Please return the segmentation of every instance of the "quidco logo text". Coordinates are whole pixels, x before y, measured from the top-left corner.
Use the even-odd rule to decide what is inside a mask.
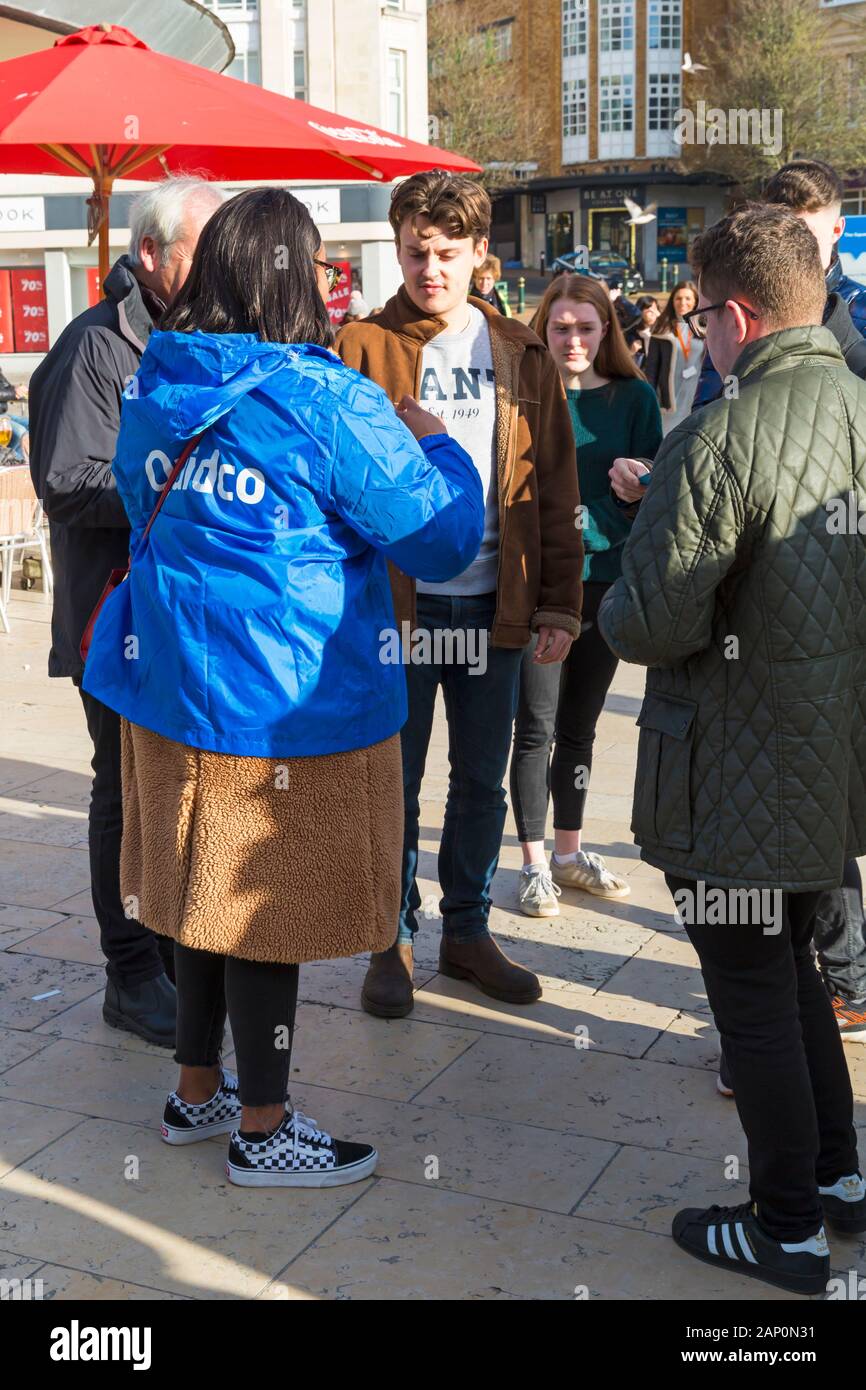
[[[81,1326],[78,1320],[72,1320],[70,1327],[56,1327],[51,1332],[50,1359],[57,1361],[118,1361],[133,1362],[133,1370],[148,1370],[151,1365],[151,1329],[136,1327],[101,1327]]]
[[[201,493],[214,493],[224,501],[231,502],[237,500],[251,506],[261,501],[265,492],[264,475],[256,468],[243,468],[238,470],[231,464],[220,460],[219,451],[215,451],[203,460],[194,452],[172,486],[172,491],[192,489]],[[155,492],[161,492],[174,466],[168,455],[160,450],[152,450],[145,460],[145,471],[150,485]]]

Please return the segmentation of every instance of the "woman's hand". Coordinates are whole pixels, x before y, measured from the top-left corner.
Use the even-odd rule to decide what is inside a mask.
[[[574,640],[569,633],[561,629],[547,626],[540,626],[538,630],[538,639],[533,659],[537,664],[550,664],[564,661]]]
[[[639,459],[623,457],[617,457],[609,471],[609,476],[614,493],[624,502],[633,503],[641,500],[645,492],[645,485],[641,485],[638,479],[643,475],[650,473],[651,469]]]
[[[434,415],[422,408],[414,398],[407,394],[395,405],[396,414],[411,431],[416,440],[435,433],[448,433],[444,422]]]

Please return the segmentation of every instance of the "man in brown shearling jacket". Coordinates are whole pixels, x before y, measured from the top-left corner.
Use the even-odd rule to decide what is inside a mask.
[[[478,556],[463,574],[443,584],[418,584],[392,567],[392,592],[408,687],[409,715],[401,733],[404,787],[403,895],[396,942],[389,950],[373,955],[362,992],[363,1008],[380,1017],[404,1016],[412,1010],[413,945],[421,899],[417,886],[420,793],[438,687],[442,685],[448,725],[450,780],[438,861],[443,923],[439,973],[473,982],[484,994],[513,1003],[532,1003],[542,992],[536,975],[506,957],[489,933],[490,887],[497,865],[506,811],[504,786],[523,648],[537,632],[537,662],[562,662],[580,628],[582,554],[575,448],[566,401],[558,372],[544,345],[530,330],[467,294],[473,272],[487,256],[491,209],[487,191],[470,179],[435,170],[408,178],[394,190],[389,214],[405,284],[378,315],[342,329],[337,348],[344,361],[380,385],[405,412],[412,397],[441,420],[474,460],[486,494],[485,532]],[[394,643],[383,643],[383,659],[393,659]]]

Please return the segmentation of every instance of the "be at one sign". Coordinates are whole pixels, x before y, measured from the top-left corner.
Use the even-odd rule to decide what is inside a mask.
[[[45,231],[45,203],[43,197],[0,197],[0,232],[29,231]]]

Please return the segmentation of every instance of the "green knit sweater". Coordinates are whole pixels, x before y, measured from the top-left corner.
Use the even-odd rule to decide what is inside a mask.
[[[583,580],[610,584],[620,576],[622,551],[633,521],[627,511],[618,505],[610,489],[609,470],[617,456],[654,457],[663,439],[661,415],[655,392],[644,380],[635,378],[616,378],[603,387],[566,392],[576,444],[576,455],[581,503],[585,507],[583,537],[585,552]]]

